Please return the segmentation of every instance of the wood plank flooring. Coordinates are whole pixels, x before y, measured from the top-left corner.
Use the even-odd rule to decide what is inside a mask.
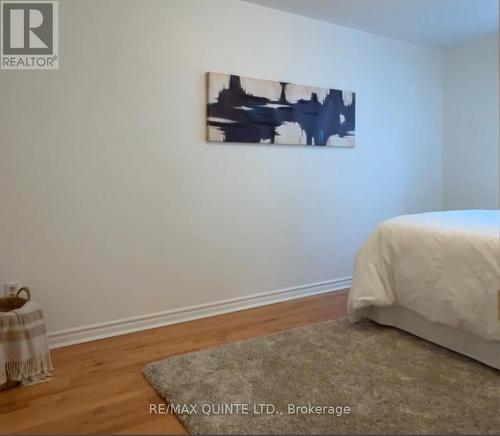
[[[185,434],[186,430],[174,415],[149,415],[149,403],[161,403],[161,399],[143,378],[141,370],[147,363],[178,354],[214,347],[222,344],[277,332],[300,326],[345,316],[347,295],[346,290],[314,296],[145,331],[57,349],[52,352],[54,367],[54,380],[49,383],[0,392],[0,433],[51,434],[97,433],[102,434]]]

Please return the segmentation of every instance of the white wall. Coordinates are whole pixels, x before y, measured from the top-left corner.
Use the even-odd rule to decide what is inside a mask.
[[[66,1],[60,1],[60,71],[4,71],[0,73],[0,120],[1,142],[0,177],[0,283],[16,278],[30,285],[43,306],[52,331],[315,282],[349,276],[357,249],[378,221],[399,214],[441,208],[441,60],[439,51],[380,37],[234,0],[104,1]],[[357,92],[357,148],[343,149],[206,143],[204,139],[204,72],[230,72],[258,78],[349,89]]]
[[[499,182],[500,165],[499,156],[499,75],[498,36],[473,41],[445,52],[443,58],[443,185],[444,205],[446,209],[496,209],[500,207]]]

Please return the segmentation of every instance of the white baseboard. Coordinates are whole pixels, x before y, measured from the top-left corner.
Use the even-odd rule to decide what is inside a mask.
[[[170,310],[107,322],[51,332],[48,333],[50,348],[56,348],[110,337],[173,324],[242,310],[308,296],[350,288],[352,277],[343,278],[283,289],[193,306]]]

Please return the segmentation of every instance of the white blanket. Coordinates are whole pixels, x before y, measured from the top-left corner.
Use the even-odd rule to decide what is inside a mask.
[[[33,301],[28,301],[21,308],[8,312],[0,312],[0,385],[8,382],[17,381],[24,385],[34,384],[48,381],[51,377],[52,366],[42,310],[38,304]]]
[[[396,217],[381,223],[364,245],[357,256],[352,287],[349,294],[348,312],[352,321],[363,318],[366,307],[398,305],[414,311],[428,320],[471,332],[489,340],[500,340],[500,330],[498,294],[500,287],[500,211],[471,210],[428,213]]]

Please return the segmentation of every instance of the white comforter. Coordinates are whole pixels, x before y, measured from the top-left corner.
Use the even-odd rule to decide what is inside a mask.
[[[474,333],[488,340],[500,340],[500,330],[498,294],[500,287],[500,211],[471,210],[428,213],[396,217],[381,223],[364,245],[357,256],[352,287],[349,294],[348,313],[353,321],[364,317],[364,309],[370,306],[381,306],[398,305],[414,311],[429,321],[437,322]]]

